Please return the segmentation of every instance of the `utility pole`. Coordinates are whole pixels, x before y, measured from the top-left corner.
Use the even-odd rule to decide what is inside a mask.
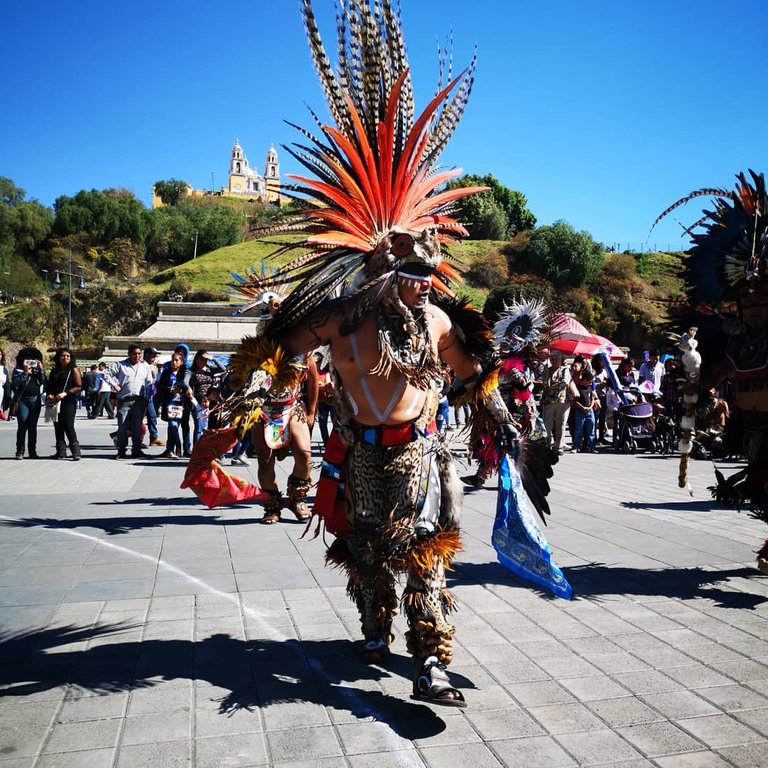
[[[198,242],[198,231],[196,231],[195,234],[194,242],[194,246],[193,259],[196,259],[197,254]]]

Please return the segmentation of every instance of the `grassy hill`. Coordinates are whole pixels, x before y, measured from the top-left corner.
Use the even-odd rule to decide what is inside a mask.
[[[263,262],[266,269],[281,266],[303,252],[299,250],[273,257],[280,245],[296,239],[282,234],[263,240],[252,240],[216,250],[180,265],[169,268],[154,275],[139,286],[139,290],[153,296],[159,296],[167,291],[178,281],[187,286],[189,290],[200,291],[222,292],[220,301],[229,300],[222,287],[231,279],[230,272],[242,274],[251,269],[260,271]],[[460,270],[466,269],[477,257],[502,244],[492,241],[465,241],[451,246],[450,254]],[[469,297],[476,306],[482,307],[488,290],[464,284],[458,290]]]

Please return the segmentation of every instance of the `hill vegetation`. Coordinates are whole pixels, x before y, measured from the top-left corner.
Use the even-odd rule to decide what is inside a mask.
[[[72,282],[73,347],[80,356],[99,357],[104,335],[136,335],[155,320],[158,300],[227,301],[226,286],[232,272],[243,274],[249,269],[267,273],[298,254],[272,256],[288,235],[253,240],[251,231],[285,215],[286,211],[258,203],[222,198],[177,198],[175,204],[150,211],[127,190],[83,191],[73,197],[59,197],[51,210],[31,200],[7,178],[0,180],[0,345],[8,352],[25,343],[50,348],[65,343],[70,278]],[[493,320],[505,301],[523,296],[540,296],[558,311],[573,312],[592,330],[612,338],[616,343],[640,350],[658,342],[655,329],[666,319],[665,302],[682,297],[682,253],[608,253],[585,232],[578,232],[565,221],[537,228],[521,194],[505,189],[491,175],[466,178],[459,182],[491,186],[484,203],[462,213],[470,232],[495,232],[499,239],[471,239],[450,245],[447,257],[463,273],[465,282],[456,288]]]

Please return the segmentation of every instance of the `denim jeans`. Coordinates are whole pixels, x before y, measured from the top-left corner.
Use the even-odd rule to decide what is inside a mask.
[[[141,428],[147,404],[145,399],[127,400],[118,400],[117,421],[118,419],[117,449],[118,453],[125,453],[128,441],[128,432],[131,431],[132,453],[139,453],[141,449]]]
[[[180,456],[182,452],[180,436],[179,434],[181,421],[177,419],[168,419],[168,425],[166,451],[170,453],[172,452]]]
[[[23,454],[25,443],[25,437],[28,444],[28,455],[35,454],[37,447],[37,426],[41,409],[41,400],[39,396],[29,398],[23,398],[18,401],[17,414],[16,451]]]
[[[150,441],[156,440],[158,438],[157,417],[154,401],[150,399],[147,404],[146,413],[149,436]]]
[[[590,409],[587,413],[576,407],[573,440],[573,447],[577,449],[582,449],[582,441],[586,441],[586,448],[591,451],[595,446],[595,438],[594,434],[595,428],[595,411]]]

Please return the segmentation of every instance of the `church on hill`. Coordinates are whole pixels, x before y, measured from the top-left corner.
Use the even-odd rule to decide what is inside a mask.
[[[238,138],[231,149],[227,186],[215,191],[211,189],[195,189],[189,186],[187,195],[191,197],[217,196],[236,197],[251,201],[259,200],[278,205],[286,201],[280,194],[280,174],[278,154],[273,145],[268,149],[262,174],[251,167]],[[162,207],[163,203],[153,188],[152,199],[152,208]]]
[[[242,196],[248,198],[260,199],[266,202],[279,202],[280,184],[279,164],[277,152],[272,144],[267,152],[263,175],[251,167],[238,139],[237,138],[231,152],[227,194],[233,196]]]

